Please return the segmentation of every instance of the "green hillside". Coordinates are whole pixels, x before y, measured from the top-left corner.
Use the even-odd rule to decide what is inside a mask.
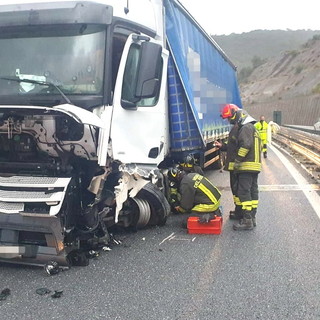
[[[247,67],[252,67],[253,58],[259,61],[267,60],[270,58],[278,56],[281,52],[295,50],[305,43],[315,35],[320,34],[320,31],[306,30],[299,30],[295,31],[289,30],[286,31],[282,30],[257,30],[246,33],[226,35],[212,35],[213,38],[238,68],[238,71]]]

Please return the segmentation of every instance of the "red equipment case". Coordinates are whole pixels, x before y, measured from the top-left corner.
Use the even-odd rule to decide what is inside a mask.
[[[191,234],[221,234],[222,230],[222,225],[223,221],[222,217],[218,216],[211,220],[207,223],[199,223],[199,217],[196,217],[190,216],[187,221],[187,225],[188,233]]]

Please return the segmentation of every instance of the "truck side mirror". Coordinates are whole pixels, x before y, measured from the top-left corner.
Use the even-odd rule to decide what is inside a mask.
[[[135,97],[139,98],[139,100],[145,98],[150,98],[156,96],[160,89],[160,85],[162,68],[162,59],[161,55],[162,51],[162,47],[157,44],[149,42],[143,42],[141,46],[141,55],[137,79],[137,84],[135,92]]]

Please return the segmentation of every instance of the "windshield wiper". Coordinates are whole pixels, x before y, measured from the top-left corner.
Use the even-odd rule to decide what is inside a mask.
[[[40,81],[28,79],[22,79],[15,77],[0,77],[0,79],[14,81],[19,82],[23,82],[28,83],[41,85],[46,86],[53,86],[58,91],[68,104],[74,105],[73,104],[70,100],[63,92],[59,87],[59,86],[55,84],[52,82],[44,81]]]

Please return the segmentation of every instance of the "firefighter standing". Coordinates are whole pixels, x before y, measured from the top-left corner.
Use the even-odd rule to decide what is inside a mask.
[[[215,215],[221,215],[219,207],[220,203],[221,193],[207,178],[197,173],[187,173],[176,168],[174,168],[169,170],[168,175],[169,180],[174,181],[179,185],[180,203],[175,208],[177,212],[185,213],[189,212],[198,214],[201,216],[200,221],[204,223],[208,222]]]
[[[255,121],[246,111],[241,109],[237,111],[231,110],[227,112],[231,105],[228,106],[222,115],[223,118],[227,118],[231,124],[237,125],[239,129],[235,132],[236,148],[227,148],[227,157],[229,155],[230,159],[234,159],[233,168],[235,174],[237,174],[237,183],[236,194],[239,199],[241,205],[243,217],[239,222],[233,225],[233,230],[251,230],[256,224],[256,215],[258,204],[258,175],[261,170],[261,142],[259,134],[254,125]],[[230,169],[232,166],[232,161],[230,164]]]
[[[237,147],[237,137],[239,128],[238,124],[231,120],[230,119],[230,123],[234,125],[233,126],[230,131],[228,137],[227,143],[216,141],[214,143],[216,147],[223,151],[228,151],[226,155],[224,170],[229,171],[230,175],[230,185],[232,193],[235,206],[234,210],[230,211],[229,218],[232,220],[239,220],[243,218],[242,212],[242,208],[241,203],[237,194],[237,188],[238,184],[237,182],[238,174],[234,174],[234,163],[236,155]],[[240,108],[233,104],[228,104],[224,106],[224,107],[221,113],[221,118],[226,119],[231,116],[235,116],[236,110],[237,112]]]
[[[262,146],[262,151],[265,159],[266,157],[267,159],[267,153],[268,135],[268,124],[265,120],[265,118],[263,115],[260,117],[260,121],[255,123],[255,126],[258,131],[260,135]]]

